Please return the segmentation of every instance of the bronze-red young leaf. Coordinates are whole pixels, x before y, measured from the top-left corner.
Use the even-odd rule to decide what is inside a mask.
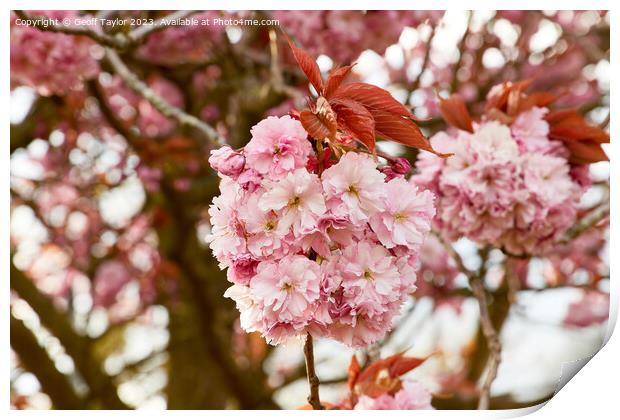
[[[331,100],[331,106],[335,113],[339,125],[341,129],[360,141],[374,154],[375,148],[375,121],[371,113],[361,104],[351,99],[343,98]]]
[[[344,66],[334,70],[330,73],[328,77],[325,86],[324,95],[328,100],[337,91],[343,81],[348,75],[355,64]]]
[[[416,119],[409,109],[399,102],[386,90],[376,86],[365,83],[355,82],[341,87],[332,98],[347,98],[355,100],[365,106],[372,114],[375,109],[414,120]]]
[[[336,128],[327,121],[321,118],[310,110],[305,110],[300,113],[300,121],[302,125],[308,134],[312,137],[316,139],[333,138],[336,132]]]
[[[455,94],[446,99],[440,97],[438,106],[441,114],[445,121],[450,125],[456,128],[473,133],[473,121],[468,111],[463,98],[459,94]]]
[[[416,124],[409,119],[380,110],[376,110],[372,113],[375,120],[375,132],[378,137],[386,140],[390,140],[412,147],[418,148],[435,154],[441,157],[448,157],[453,154],[445,154],[434,150],[429,140],[424,135]]]
[[[296,60],[301,69],[308,78],[310,82],[320,96],[323,91],[323,85],[320,70],[315,60],[304,50],[296,46],[289,37],[285,34],[286,38]]]

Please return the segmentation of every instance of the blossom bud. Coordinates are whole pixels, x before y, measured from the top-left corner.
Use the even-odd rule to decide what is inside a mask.
[[[397,158],[391,162],[391,166],[394,172],[398,174],[404,175],[408,173],[411,169],[411,164],[406,158],[400,157],[398,158]]]
[[[245,166],[245,157],[240,153],[227,146],[211,151],[211,155],[209,158],[209,163],[212,168],[224,175],[236,178],[241,174]]]

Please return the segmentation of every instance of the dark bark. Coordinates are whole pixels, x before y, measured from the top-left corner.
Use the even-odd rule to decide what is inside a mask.
[[[33,333],[26,327],[22,321],[16,318],[11,313],[10,322],[10,338],[11,346],[18,356],[21,364],[25,369],[36,376],[41,386],[41,390],[49,396],[53,404],[53,408],[62,409],[85,409],[85,402],[76,393],[68,378],[56,369],[54,362],[50,358],[46,351],[41,347]]]
[[[27,302],[38,315],[43,326],[49,330],[51,334],[58,338],[68,354],[73,360],[78,371],[89,387],[89,400],[93,401],[102,408],[111,409],[129,409],[127,405],[122,402],[118,396],[116,387],[110,377],[103,372],[101,362],[95,357],[90,339],[76,332],[66,315],[59,310],[50,299],[40,292],[36,286],[11,263],[10,286],[23,300]]]

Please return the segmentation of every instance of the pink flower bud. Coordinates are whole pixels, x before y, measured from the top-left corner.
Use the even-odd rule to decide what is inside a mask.
[[[213,169],[224,175],[229,176],[235,179],[242,173],[245,166],[245,157],[240,153],[227,146],[211,151],[211,155],[209,158],[209,163]]]
[[[406,158],[400,157],[391,162],[391,166],[395,173],[403,175],[406,174],[411,170],[411,164]]]

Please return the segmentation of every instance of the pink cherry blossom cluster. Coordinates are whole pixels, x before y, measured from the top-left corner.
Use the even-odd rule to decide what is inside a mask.
[[[397,42],[402,31],[407,26],[416,26],[427,20],[438,20],[443,15],[443,11],[350,11],[346,10],[316,11],[273,11],[272,14],[287,31],[298,39],[299,43],[312,54],[326,54],[339,64],[353,62],[364,50],[370,49],[382,55],[387,47]]]
[[[84,80],[95,77],[99,71],[99,66],[97,58],[103,50],[88,38],[42,31],[35,27],[16,24],[17,16],[11,12],[10,43],[11,82],[17,85],[27,85],[36,89],[41,95],[64,94],[72,90],[81,88]],[[76,11],[31,11],[33,15],[57,19],[61,19],[78,15]]]
[[[299,120],[286,116],[266,118],[251,129],[252,138],[243,150],[237,151],[225,146],[212,152],[209,162],[221,177],[221,195],[215,198],[209,210],[212,228],[209,238],[210,246],[222,269],[228,268],[228,279],[234,284],[224,295],[234,299],[240,312],[241,327],[248,331],[259,331],[271,344],[281,343],[290,337],[309,332],[316,336],[328,336],[354,347],[364,346],[381,338],[389,328],[402,303],[415,288],[418,251],[431,227],[431,220],[435,213],[432,192],[420,191],[401,176],[395,176],[388,181],[372,156],[364,153],[347,152],[338,160],[318,164],[313,146]],[[319,166],[328,168],[319,174]]]
[[[507,125],[494,121],[485,121],[475,125],[473,133],[459,130],[452,133],[440,132],[430,140],[437,150],[455,153],[445,161],[429,153],[422,153],[417,165],[419,172],[412,180],[434,191],[437,197],[438,216],[435,220],[437,226],[445,237],[450,240],[467,237],[477,242],[500,247],[511,253],[539,255],[548,252],[553,244],[575,222],[581,197],[591,183],[588,167],[571,165],[568,161],[568,152],[561,142],[549,139],[549,125],[544,119],[547,108],[533,108],[520,114],[511,125]]]
[[[431,405],[432,397],[431,393],[419,382],[411,380],[404,380],[402,383],[402,388],[393,395],[386,393],[374,398],[370,396],[366,395],[361,396],[353,410],[431,410],[435,408]]]

